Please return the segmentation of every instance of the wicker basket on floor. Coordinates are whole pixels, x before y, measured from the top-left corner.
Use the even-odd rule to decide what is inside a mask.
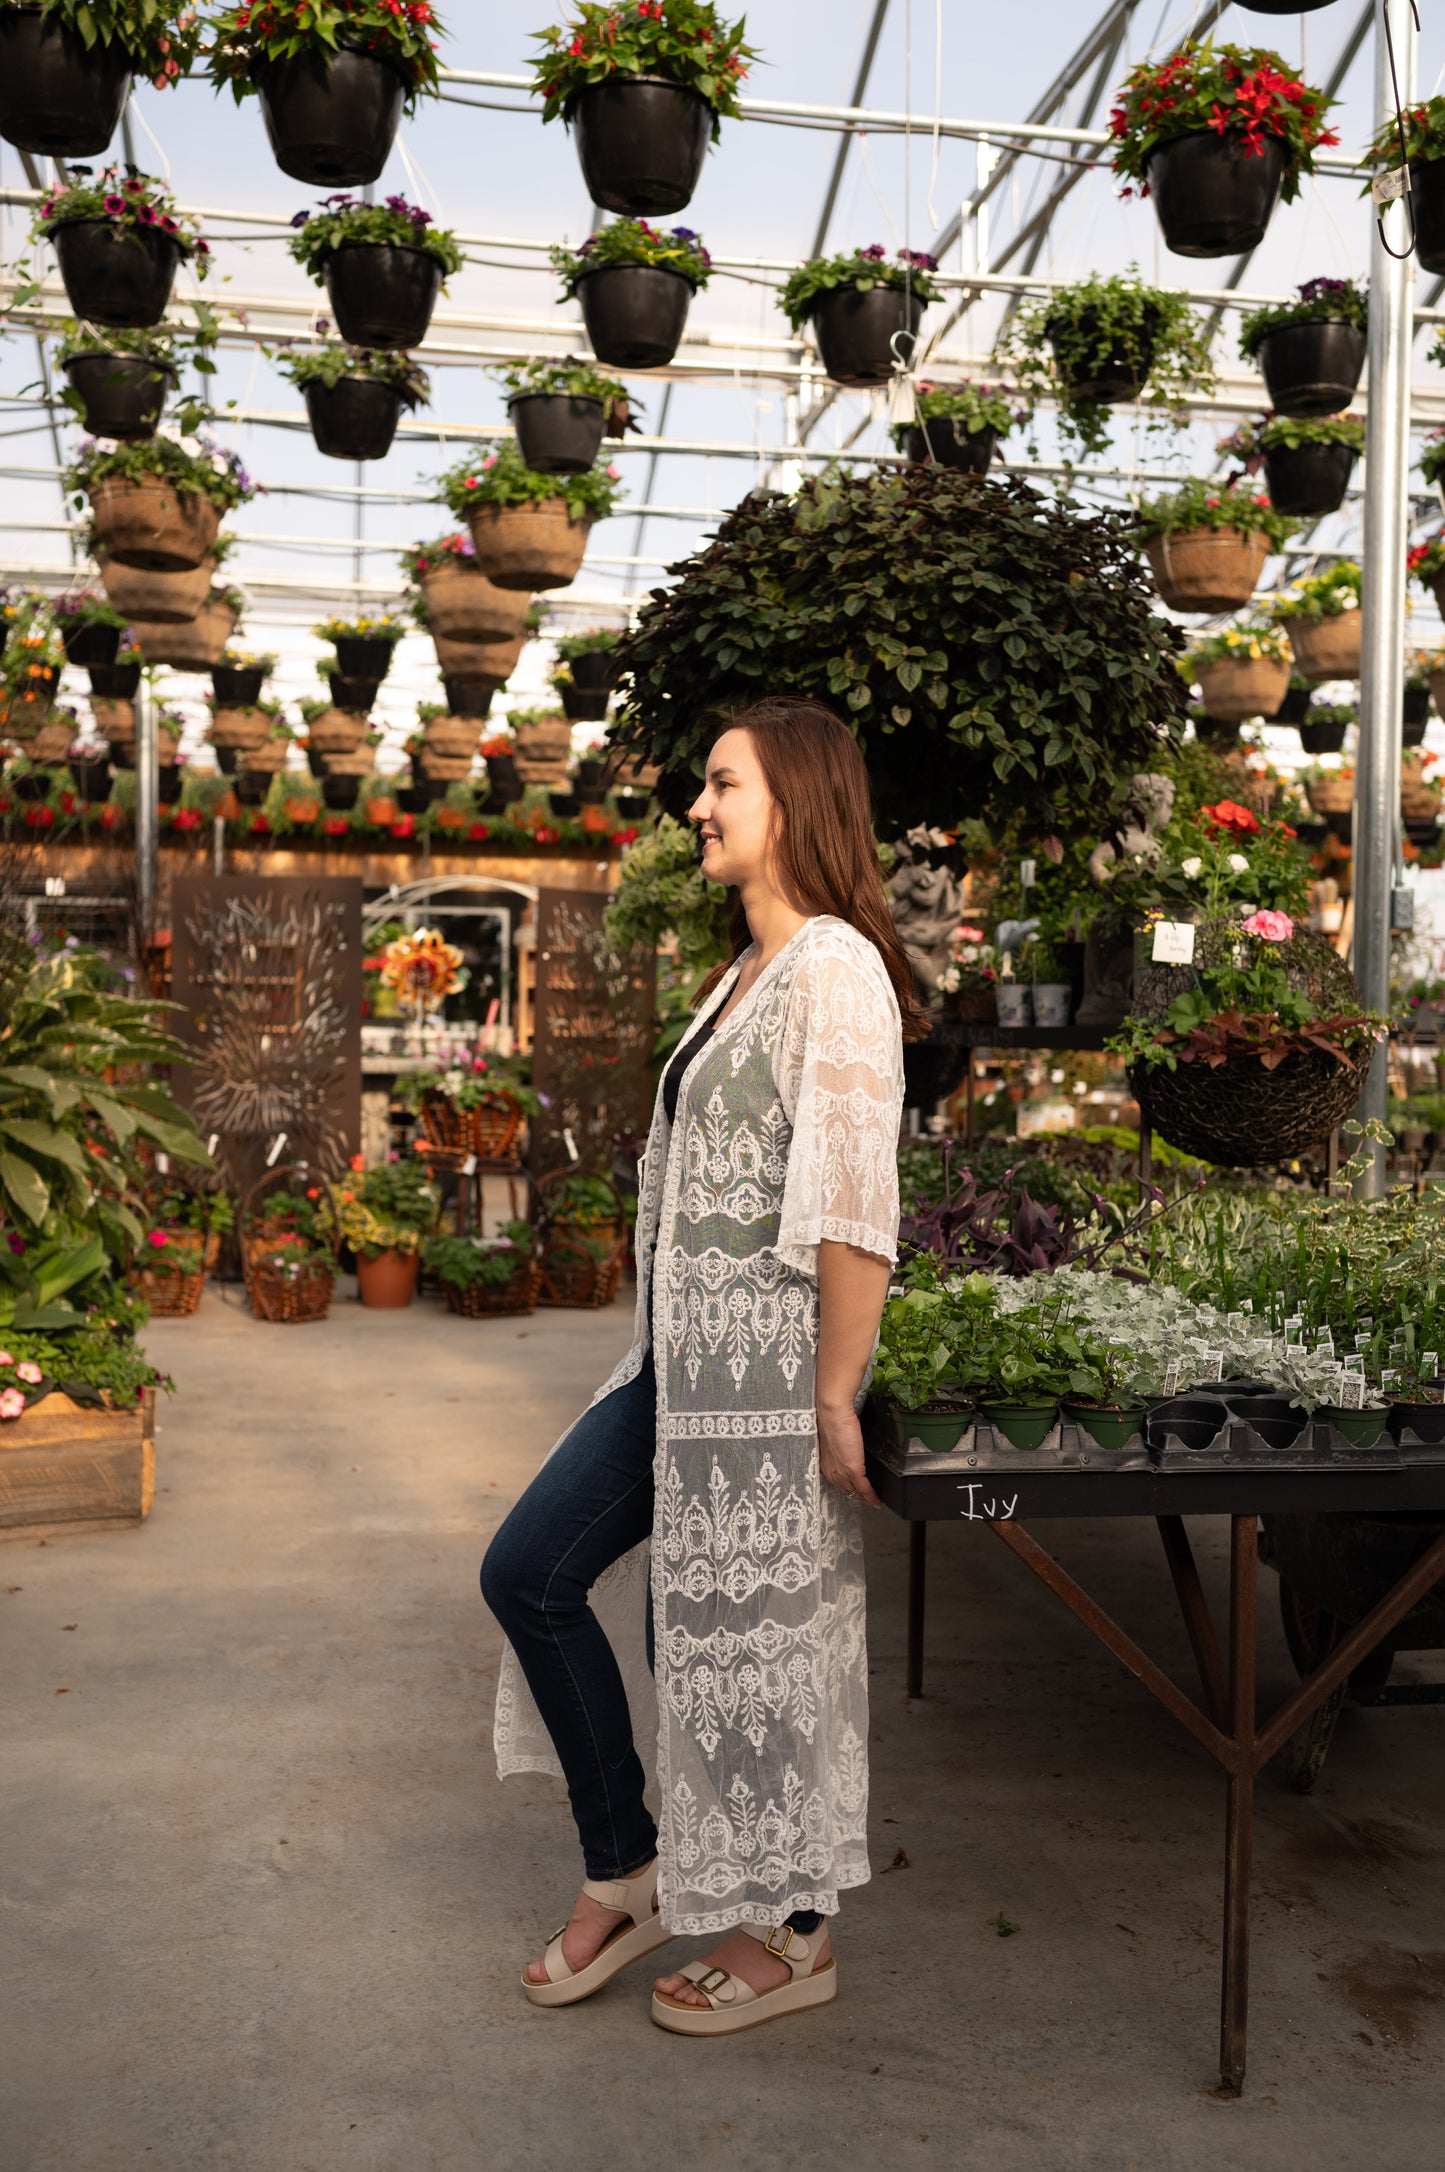
[[[474,1283],[463,1291],[443,1282],[443,1294],[448,1311],[454,1315],[471,1319],[505,1315],[517,1315],[531,1313],[536,1305],[539,1273],[535,1262],[528,1262],[503,1284]]]
[[[503,1092],[491,1096],[478,1107],[462,1109],[444,1094],[426,1093],[422,1102],[422,1123],[428,1143],[450,1155],[475,1154],[478,1160],[499,1161],[510,1158],[521,1126],[522,1112],[517,1102]]]
[[[254,1316],[278,1324],[297,1324],[327,1317],[336,1275],[340,1238],[336,1200],[325,1179],[302,1164],[291,1164],[267,1172],[249,1189],[238,1216],[244,1277]],[[295,1232],[255,1208],[265,1187],[281,1184],[295,1175],[307,1187],[313,1184],[325,1192],[331,1228],[335,1233],[330,1247],[303,1257],[298,1273],[288,1275],[275,1262],[282,1247],[295,1241]]]
[[[189,1317],[198,1310],[204,1288],[205,1268],[201,1252],[197,1249],[186,1252],[186,1264],[156,1265],[133,1269],[129,1277],[130,1286],[147,1304],[153,1317]]]
[[[620,1236],[599,1256],[580,1235],[583,1230],[614,1230],[615,1224],[559,1224],[554,1227],[542,1256],[537,1304],[546,1307],[601,1308],[612,1304],[617,1296],[626,1250],[626,1235]],[[592,1238],[593,1247],[599,1247],[600,1239]]]

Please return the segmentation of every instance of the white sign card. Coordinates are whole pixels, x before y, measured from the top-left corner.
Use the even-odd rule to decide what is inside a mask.
[[[1192,923],[1174,923],[1162,921],[1155,925],[1152,952],[1152,962],[1181,965],[1192,965],[1195,957],[1196,928]]]

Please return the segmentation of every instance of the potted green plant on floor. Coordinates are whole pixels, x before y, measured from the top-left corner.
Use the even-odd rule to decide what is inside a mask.
[[[1267,607],[1272,621],[1287,631],[1298,669],[1314,683],[1358,678],[1361,664],[1361,569],[1357,563],[1342,560],[1326,571],[1312,575],[1270,600]]]
[[[434,1231],[439,1194],[419,1164],[396,1161],[363,1170],[356,1169],[336,1187],[341,1240],[355,1253],[360,1303],[376,1309],[399,1309],[409,1304],[414,1294],[421,1248]]]
[[[492,452],[474,451],[437,480],[436,496],[470,526],[478,568],[502,589],[529,592],[569,585],[580,569],[592,523],[613,513],[621,495],[616,470],[595,466],[582,475],[545,476],[526,468],[515,442],[505,441]]]
[[[656,368],[671,362],[682,336],[691,299],[711,278],[711,256],[694,230],[676,226],[665,234],[641,218],[620,218],[588,237],[575,251],[562,244],[550,250],[552,264],[562,283],[561,300],[577,299],[597,361],[613,368]]]
[[[379,204],[357,200],[343,193],[329,197],[320,210],[299,212],[292,222],[297,231],[288,251],[317,285],[325,285],[340,339],[351,347],[374,350],[410,350],[424,341],[436,302],[448,278],[461,269],[464,257],[452,231],[437,227],[429,213],[396,194]]]
[[[796,333],[811,323],[825,371],[838,384],[863,386],[885,383],[911,361],[924,308],[942,298],[943,290],[932,276],[939,267],[927,253],[901,248],[891,260],[881,243],[832,256],[811,258],[791,274],[779,294],[779,304]]]
[[[499,373],[508,390],[507,405],[523,462],[536,473],[585,474],[597,459],[604,436],[621,437],[635,422],[636,406],[621,383],[589,363],[568,356],[561,363],[539,358],[501,368]]]
[[[526,1313],[534,1309],[537,1273],[531,1224],[515,1220],[494,1236],[440,1234],[429,1239],[422,1258],[427,1273],[440,1283],[448,1312],[469,1319]]]
[[[1404,109],[1404,162],[1408,162],[1417,254],[1422,268],[1431,273],[1445,272],[1445,98],[1438,94]],[[1366,157],[1378,174],[1398,172],[1402,164],[1401,131],[1394,118],[1382,126]]]
[[[237,102],[257,94],[276,163],[292,178],[320,187],[348,188],[376,181],[387,161],[403,110],[413,113],[420,98],[439,92],[436,39],[444,29],[431,0],[267,0],[265,7],[243,0],[218,10],[209,24],[208,69],[217,90],[229,86]]]
[[[542,1187],[536,1223],[541,1279],[538,1300],[542,1305],[596,1307],[611,1303],[616,1296],[626,1244],[626,1227],[636,1201],[625,1200],[608,1178],[584,1170],[561,1176]]]
[[[1280,548],[1296,525],[1275,512],[1266,494],[1242,481],[1211,482],[1193,478],[1177,490],[1140,504],[1136,529],[1163,600],[1175,611],[1216,613],[1238,609],[1250,601],[1269,556]]]
[[[621,215],[666,215],[683,209],[695,191],[709,143],[718,141],[721,119],[738,115],[741,85],[756,54],[743,40],[744,20],[729,24],[708,0],[651,0],[625,12],[600,0],[584,0],[563,23],[535,33],[534,93],[542,98],[544,124],[560,116],[573,132],[592,203]]]
[[[1269,49],[1214,44],[1210,39],[1186,43],[1163,61],[1142,60],[1124,81],[1110,116],[1114,171],[1126,184],[1123,194],[1150,196],[1168,249],[1187,257],[1216,257],[1248,252],[1261,243],[1278,199],[1294,202],[1304,177],[1315,171],[1315,153],[1339,143],[1325,118],[1335,101],[1294,75],[1280,55]]]
[[[1280,515],[1295,518],[1321,518],[1340,509],[1356,462],[1365,449],[1365,425],[1355,416],[1295,417],[1276,415],[1257,423],[1246,423],[1217,445],[1217,452],[1240,459],[1251,475],[1263,468],[1271,504]]]
[[[1132,266],[1129,274],[1094,275],[1025,302],[1010,319],[995,354],[1013,367],[1019,388],[1032,409],[1044,398],[1057,402],[1060,428],[1065,440],[1087,454],[1101,453],[1109,443],[1108,407],[1142,399],[1150,428],[1177,432],[1187,418],[1187,397],[1213,393],[1216,381],[1202,321],[1186,295],[1145,284]]]
[[[1296,300],[1252,309],[1242,318],[1239,345],[1241,356],[1261,368],[1275,414],[1294,417],[1338,414],[1349,406],[1359,386],[1367,351],[1368,301],[1364,288],[1355,281],[1318,277],[1302,283]]]
[[[328,457],[355,462],[383,459],[390,450],[403,409],[414,409],[428,402],[431,384],[425,370],[407,355],[335,344],[280,355],[277,367],[303,394],[316,448]]]
[[[193,216],[180,210],[164,184],[133,170],[111,165],[98,178],[82,173],[54,185],[41,200],[31,230],[32,241],[53,244],[74,317],[92,325],[137,329],[158,325],[166,312],[179,263],[189,260],[199,280],[208,274],[211,251]],[[15,300],[28,303],[39,295],[33,279],[22,282]]]
[[[199,7],[167,0],[44,0],[44,5],[6,5],[0,13],[0,136],[22,151],[64,160],[87,158],[105,152],[116,132],[136,75],[158,90],[176,84],[189,70],[204,31]]]

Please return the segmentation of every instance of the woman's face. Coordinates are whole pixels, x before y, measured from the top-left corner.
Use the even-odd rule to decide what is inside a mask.
[[[702,842],[702,869],[709,880],[739,888],[770,878],[774,803],[749,733],[735,728],[724,733],[711,749],[702,792],[689,810],[689,818],[699,825]]]

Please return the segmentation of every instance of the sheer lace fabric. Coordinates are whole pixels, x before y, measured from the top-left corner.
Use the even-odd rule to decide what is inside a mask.
[[[898,1212],[896,1145],[903,1087],[898,1006],[877,950],[847,924],[825,915],[806,923],[686,1069],[672,1127],[658,1097],[644,1166],[638,1220],[639,1289],[634,1344],[598,1397],[637,1374],[655,1325],[658,1421],[654,1540],[617,1564],[592,1595],[626,1680],[638,1742],[657,1730],[662,1915],[678,1932],[716,1934],[741,1921],[774,1922],[797,1909],[836,1910],[839,1891],[867,1880],[867,1691],[861,1510],[819,1480],[814,1417],[818,1243],[835,1239],[895,1259]],[[510,1648],[499,1681],[495,1735],[499,1772],[560,1769]],[[656,1695],[646,1666],[643,1612],[650,1558],[656,1652]],[[728,1001],[730,975],[709,1009]]]

